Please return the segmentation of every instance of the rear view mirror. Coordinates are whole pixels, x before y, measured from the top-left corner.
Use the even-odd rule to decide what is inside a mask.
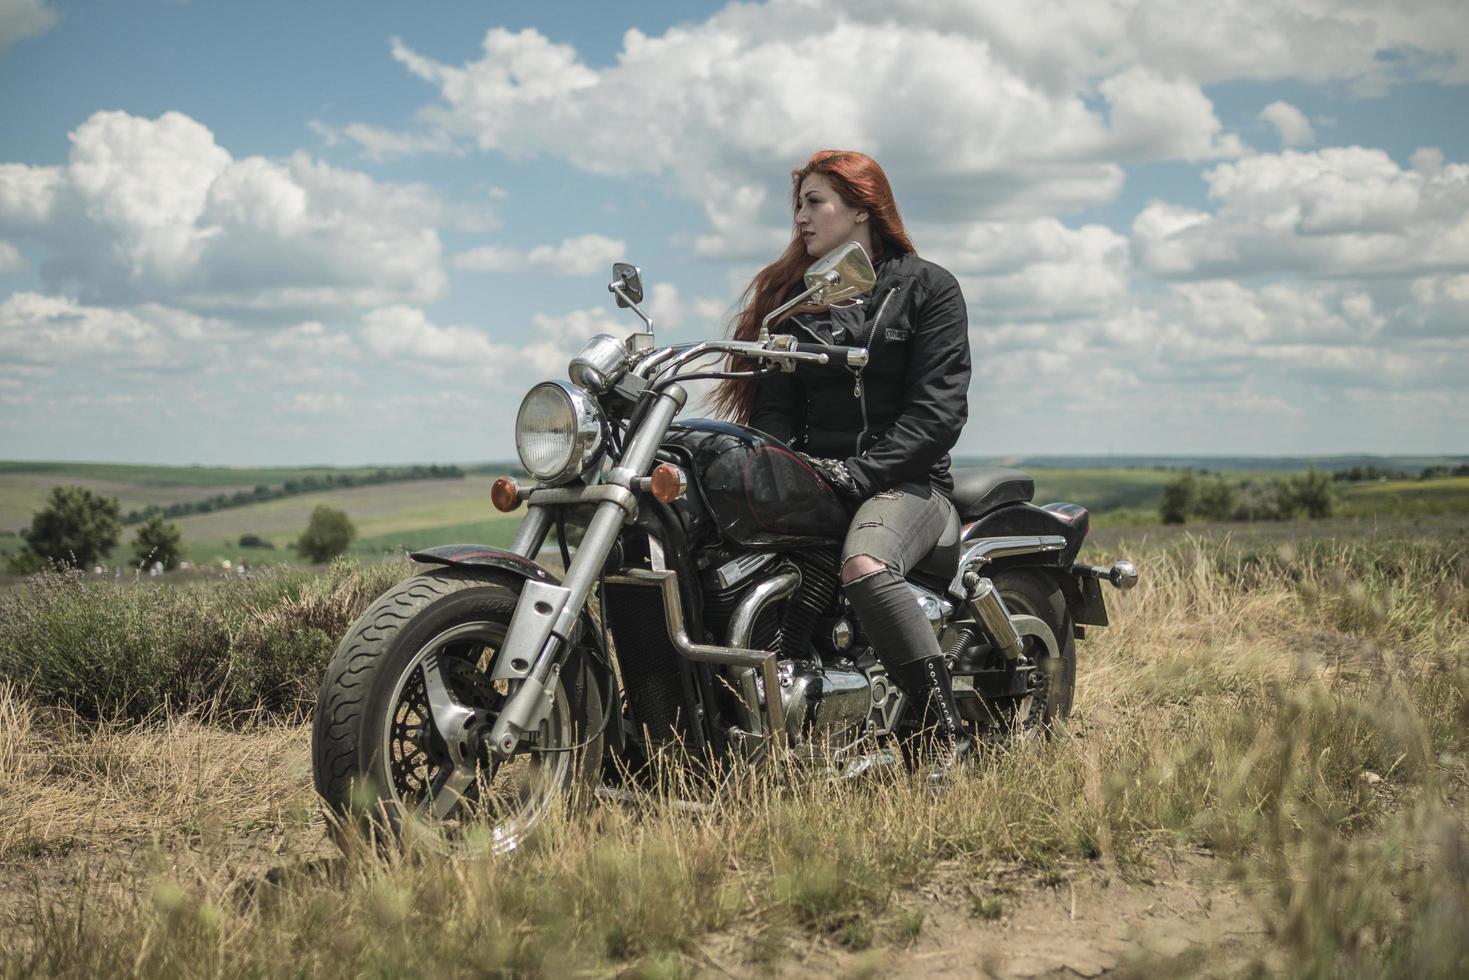
[[[644,296],[639,268],[629,263],[618,262],[613,265],[613,281],[608,288],[616,297],[617,304],[621,309],[634,306],[642,301]]]
[[[810,301],[827,307],[855,297],[872,289],[876,282],[875,269],[860,243],[849,241],[827,253],[810,266],[805,273],[804,280],[807,290],[814,290]]]

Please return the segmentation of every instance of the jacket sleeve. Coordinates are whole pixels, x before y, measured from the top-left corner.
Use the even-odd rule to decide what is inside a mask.
[[[749,424],[789,445],[801,434],[804,428],[805,401],[803,389],[793,373],[780,372],[755,379],[755,394]]]
[[[845,461],[864,497],[906,481],[926,481],[930,468],[955,446],[967,418],[967,394],[971,373],[966,306],[956,279],[946,273],[919,302],[914,321],[915,334],[906,377],[908,400],[895,422],[866,452]]]

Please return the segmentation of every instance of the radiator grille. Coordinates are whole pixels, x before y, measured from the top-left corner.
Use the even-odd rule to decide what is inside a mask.
[[[656,746],[674,738],[687,738],[689,721],[686,697],[687,665],[674,648],[668,634],[660,587],[650,585],[608,582],[606,587],[610,626],[625,694],[637,723],[646,729],[652,745]]]

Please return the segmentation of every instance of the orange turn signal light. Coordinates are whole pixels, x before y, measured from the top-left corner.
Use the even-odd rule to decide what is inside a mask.
[[[502,512],[509,512],[515,510],[519,504],[519,489],[515,480],[507,476],[502,476],[494,481],[491,491],[491,502],[496,509]]]
[[[654,497],[661,502],[668,503],[683,497],[687,489],[687,482],[684,472],[677,466],[667,463],[662,463],[653,469],[651,475],[651,491]]]

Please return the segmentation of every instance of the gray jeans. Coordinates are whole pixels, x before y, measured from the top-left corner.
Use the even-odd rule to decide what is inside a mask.
[[[909,483],[880,493],[861,504],[851,523],[842,550],[844,588],[879,659],[887,668],[941,655],[936,636],[904,580],[909,571],[938,545],[956,542],[960,524],[954,506],[945,494],[925,484]],[[849,558],[868,555],[885,567],[852,579],[845,569]]]

